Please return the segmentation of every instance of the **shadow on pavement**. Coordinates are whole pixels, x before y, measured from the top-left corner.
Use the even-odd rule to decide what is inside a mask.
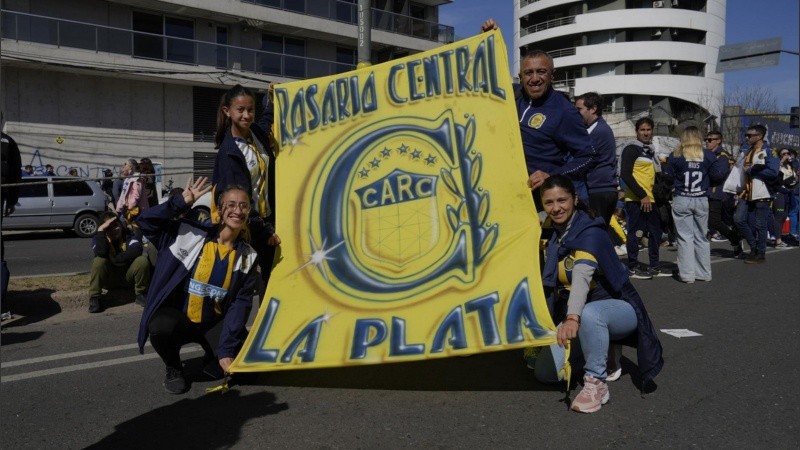
[[[14,316],[22,316],[8,324],[4,324],[2,328],[9,328],[26,325],[44,320],[61,312],[62,308],[52,297],[56,291],[52,289],[41,288],[30,291],[9,291],[3,299],[3,309],[7,309],[11,311]]]
[[[232,384],[274,386],[309,387],[429,391],[517,391],[521,390],[564,391],[564,383],[553,385],[539,383],[534,377],[533,371],[527,368],[522,356],[522,349],[511,350],[479,354],[470,356],[401,363],[322,369],[285,370],[276,372],[238,373],[233,375]]]
[[[45,332],[36,331],[38,332],[3,332],[2,334],[1,341],[3,346],[14,344],[22,343],[35,340],[42,336]]]
[[[159,448],[190,449],[198,448],[207,449],[233,448],[241,437],[244,424],[254,419],[277,414],[289,408],[286,403],[276,403],[276,398],[274,394],[263,392],[242,397],[238,391],[233,390],[223,395],[207,395],[194,399],[183,399],[172,404],[158,408],[115,426],[116,431],[86,449],[148,449]]]

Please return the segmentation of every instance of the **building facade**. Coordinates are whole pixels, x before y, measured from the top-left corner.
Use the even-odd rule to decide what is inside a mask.
[[[62,176],[75,167],[83,177],[98,177],[106,167],[117,172],[124,159],[148,157],[162,163],[163,172],[180,186],[189,174],[209,176],[214,160],[213,138],[219,99],[224,90],[238,83],[263,93],[269,82],[281,82],[335,74],[353,69],[357,63],[358,1],[347,0],[2,0],[2,50],[0,88],[5,130],[19,143],[24,165],[30,163],[39,174],[48,163]],[[453,28],[438,23],[438,6],[453,0],[372,0],[372,63],[381,62],[425,50],[453,41]]]
[[[722,114],[724,75],[715,73],[719,47],[725,44],[726,0],[522,0],[515,4],[515,47],[519,50],[514,62],[514,72],[519,73],[519,57],[529,50],[538,49],[546,51],[553,57],[556,69],[554,87],[574,95],[595,91],[604,96],[606,106],[605,119],[614,126],[617,137],[634,135],[631,121],[646,115],[653,117],[659,134],[667,134],[673,126],[686,121],[710,123]]]

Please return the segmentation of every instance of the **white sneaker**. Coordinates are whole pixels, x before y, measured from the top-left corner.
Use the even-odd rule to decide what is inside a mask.
[[[617,369],[607,373],[606,382],[610,382],[617,381],[620,377],[622,372],[620,360],[622,355],[622,346],[618,344],[610,344],[608,354],[608,362],[613,364],[609,364]]]
[[[627,256],[627,250],[625,245],[619,245],[614,247],[615,249],[616,254],[619,256]]]

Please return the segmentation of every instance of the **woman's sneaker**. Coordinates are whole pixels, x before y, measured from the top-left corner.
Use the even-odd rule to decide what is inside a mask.
[[[608,402],[610,395],[606,383],[589,375],[584,375],[584,386],[571,405],[571,410],[584,413],[592,413],[600,410],[602,405]]]
[[[673,273],[669,272],[668,272],[663,269],[659,267],[649,267],[647,273],[652,277],[671,277]]]
[[[166,374],[164,383],[164,387],[166,391],[172,394],[182,394],[186,392],[188,388],[186,381],[183,375],[183,370],[174,368],[168,367],[166,369]]]
[[[629,270],[629,277],[635,279],[639,279],[648,280],[654,278],[645,270],[640,269],[642,268],[637,267],[636,268],[630,269]]]

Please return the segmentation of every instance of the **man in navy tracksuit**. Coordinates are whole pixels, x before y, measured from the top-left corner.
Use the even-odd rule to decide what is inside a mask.
[[[616,141],[612,130],[602,116],[603,100],[597,92],[588,92],[576,97],[575,105],[586,126],[597,155],[597,163],[591,171],[587,173],[586,177],[589,205],[596,215],[602,218],[607,227],[616,208],[618,197],[618,181],[616,177],[617,158],[616,151]]]
[[[560,174],[567,176],[580,185],[584,183],[586,173],[596,165],[596,153],[582,119],[577,110],[564,95],[554,90],[551,85],[554,71],[552,58],[546,52],[535,51],[527,53],[522,61],[520,75],[521,85],[515,86],[515,97],[525,158],[529,176],[528,185],[535,191],[549,176]],[[534,194],[537,210],[541,210],[540,200],[538,194]]]

